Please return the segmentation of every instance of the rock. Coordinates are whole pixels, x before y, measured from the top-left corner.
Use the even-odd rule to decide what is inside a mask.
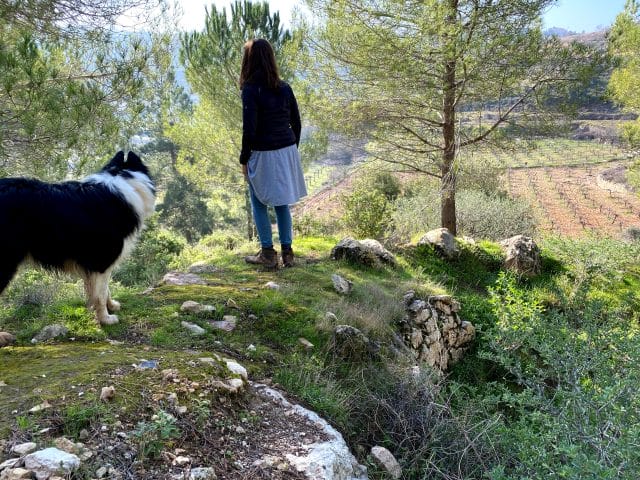
[[[184,302],[181,306],[180,310],[181,312],[197,314],[203,312],[213,312],[217,309],[211,305],[204,305],[194,301],[189,301]]]
[[[34,473],[30,470],[22,468],[12,468],[14,469],[4,470],[0,476],[0,480],[14,480],[31,479],[33,474]]]
[[[200,362],[206,365],[214,367],[218,367],[221,360],[215,353],[213,357],[202,357],[198,359]]]
[[[16,337],[10,333],[6,332],[0,332],[0,348],[5,347],[11,345],[16,342]]]
[[[78,437],[81,440],[87,440],[90,436],[90,434],[88,430],[87,429],[83,429],[81,430],[80,431]]]
[[[402,474],[402,470],[399,464],[395,458],[390,451],[383,447],[379,446],[374,446],[371,450],[371,454],[376,463],[383,469],[394,479],[400,479]]]
[[[200,326],[190,322],[182,321],[181,323],[182,327],[183,327],[189,331],[192,335],[197,336],[204,335],[207,331],[201,327]]]
[[[29,410],[30,413],[36,413],[46,409],[51,408],[51,404],[46,400],[42,402],[42,403],[35,406],[30,409]]]
[[[379,346],[368,339],[361,331],[354,327],[347,325],[338,325],[334,330],[332,337],[329,343],[329,351],[337,357],[345,361],[358,362],[366,361],[376,357],[379,350]]]
[[[280,285],[272,281],[270,281],[265,284],[265,288],[270,289],[276,290],[280,290]]]
[[[298,342],[307,350],[312,350],[314,347],[314,345],[308,340],[302,337],[300,337],[299,339],[298,337]]]
[[[115,387],[113,386],[109,386],[105,387],[102,387],[100,396],[100,400],[104,402],[108,402],[112,400],[115,396]]]
[[[147,369],[154,369],[158,368],[159,364],[160,363],[156,360],[142,360],[139,364],[135,366],[138,369],[144,370]]]
[[[108,473],[108,468],[104,466],[103,466],[96,470],[95,474],[98,479],[101,479],[105,477]]]
[[[527,277],[532,277],[540,273],[541,267],[540,249],[532,238],[521,235],[518,235],[502,241],[499,243],[504,249],[506,253],[506,258],[504,262],[505,268],[513,271],[519,275]]]
[[[230,359],[224,359],[227,368],[231,373],[239,375],[245,380],[248,380],[248,376],[247,371],[244,367],[235,361]]]
[[[233,331],[236,327],[237,323],[237,318],[233,316],[224,316],[229,317],[234,320],[211,321],[208,322],[211,327],[215,329],[229,332]]]
[[[177,466],[185,466],[191,463],[191,461],[190,457],[184,456],[178,456],[172,461],[172,465]]]
[[[214,265],[202,261],[193,264],[187,269],[188,273],[195,274],[211,274],[219,272],[219,268]]]
[[[227,393],[234,394],[244,389],[245,384],[243,380],[237,378],[233,378],[225,381],[215,380],[211,382],[211,386],[217,390],[221,390]]]
[[[459,250],[454,236],[445,228],[439,228],[428,232],[418,241],[418,245],[433,245],[437,252],[449,259],[456,258],[459,254]]]
[[[44,327],[31,341],[33,343],[40,343],[56,338],[66,336],[68,333],[68,329],[64,325],[58,324],[52,324]]]
[[[216,474],[214,469],[209,467],[197,467],[191,469],[189,476],[189,480],[216,480],[217,478]]]
[[[415,297],[415,292],[411,291],[403,296],[403,300],[405,307],[405,316],[400,323],[400,331],[404,345],[409,348],[413,357],[427,364],[440,372],[444,372],[453,364],[460,360],[475,338],[475,328],[470,322],[461,320],[458,315],[461,308],[459,302],[448,295],[432,295],[426,301]]]
[[[0,463],[0,472],[1,472],[6,469],[10,469],[16,467],[20,464],[21,460],[20,458],[12,458]]]
[[[28,442],[16,445],[11,449],[11,453],[21,456],[26,455],[33,452],[37,449],[37,444],[33,442]]]
[[[286,461],[309,480],[367,480],[366,468],[359,464],[350,451],[341,434],[314,412],[310,411],[299,405],[294,405],[287,401],[280,392],[260,384],[253,385],[257,394],[270,401],[279,404],[294,415],[300,416],[304,421],[312,423],[322,430],[325,440],[308,445],[305,449],[284,454]],[[265,457],[265,463],[273,465],[286,465],[280,459],[274,458],[270,461]]]
[[[25,468],[34,471],[38,480],[45,480],[52,476],[57,474],[62,475],[68,475],[80,466],[80,460],[77,456],[52,447],[39,451],[30,454],[25,457]]]
[[[326,312],[325,315],[325,320],[333,324],[337,324],[338,323],[338,319],[336,315],[332,312]]]
[[[166,285],[182,286],[193,285],[205,285],[208,283],[198,275],[193,273],[174,272],[170,272],[165,275],[160,283]]]
[[[379,267],[383,264],[395,266],[396,262],[395,257],[382,246],[377,240],[371,239],[366,239],[359,241],[349,237],[345,237],[331,250],[331,258],[335,260],[339,260],[343,259],[355,263],[368,266]]]
[[[337,293],[346,295],[350,293],[353,287],[353,282],[346,279],[337,274],[332,274],[332,281],[335,289]]]

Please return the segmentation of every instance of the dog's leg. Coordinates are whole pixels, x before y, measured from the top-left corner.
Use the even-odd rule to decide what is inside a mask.
[[[18,264],[14,262],[10,263],[5,261],[0,261],[0,295],[8,285],[15,274],[18,268]]]
[[[95,310],[96,318],[97,322],[102,325],[110,325],[118,323],[118,316],[109,314],[107,308],[109,296],[109,291],[108,284],[110,277],[111,271],[109,270],[103,273],[97,273],[93,272],[89,273],[85,276],[85,290],[87,294],[87,299],[89,306]]]
[[[111,295],[108,285],[107,287],[107,308],[109,312],[116,312],[120,310],[121,306],[120,302],[117,301],[112,298]]]

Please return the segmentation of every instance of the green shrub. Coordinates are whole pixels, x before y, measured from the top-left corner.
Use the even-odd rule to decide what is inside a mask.
[[[139,422],[136,429],[133,433],[133,439],[137,442],[139,459],[143,461],[148,458],[154,459],[159,457],[162,450],[170,444],[172,440],[179,437],[181,433],[175,418],[170,414],[161,410],[153,417],[151,422]]]
[[[551,478],[637,478],[640,473],[640,451],[634,446],[640,432],[640,395],[636,386],[640,380],[640,368],[636,360],[640,353],[640,329],[625,318],[616,318],[601,304],[585,301],[574,312],[564,304],[563,309],[544,309],[534,295],[517,284],[515,279],[502,274],[491,293],[491,304],[498,323],[486,335],[485,349],[480,355],[501,366],[507,373],[507,382],[495,385],[484,397],[483,402],[501,416],[500,428],[496,438],[500,442],[503,455],[500,468],[495,468],[492,479],[519,478],[544,479]]]
[[[181,252],[185,246],[185,240],[170,231],[160,228],[154,217],[147,222],[147,227],[141,234],[136,246],[129,256],[115,272],[114,279],[128,286],[153,284],[159,280],[166,272],[170,264]]]
[[[391,221],[391,204],[382,192],[364,187],[359,187],[348,196],[344,196],[344,204],[345,208],[344,219],[345,226],[358,238],[369,238],[380,239],[384,237],[389,228]]]
[[[524,201],[510,199],[496,194],[490,195],[474,190],[460,190],[456,197],[456,210],[458,234],[480,239],[500,240],[518,234],[533,235],[536,230],[536,222],[531,213],[530,205]],[[406,196],[398,198],[394,206],[393,223],[395,232],[399,239],[407,241],[413,236],[440,227],[440,201],[438,188],[433,182],[428,183],[410,188]]]

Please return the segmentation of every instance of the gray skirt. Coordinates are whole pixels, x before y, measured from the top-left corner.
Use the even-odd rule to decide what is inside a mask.
[[[248,162],[248,177],[256,197],[265,205],[272,206],[291,205],[307,194],[299,153],[296,144],[281,149],[269,151],[253,151]]]

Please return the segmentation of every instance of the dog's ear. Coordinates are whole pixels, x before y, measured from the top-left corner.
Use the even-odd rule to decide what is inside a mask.
[[[142,164],[140,157],[133,152],[129,150],[127,157],[126,163],[130,165],[138,165]]]
[[[109,163],[110,165],[117,166],[121,166],[125,163],[124,152],[119,150]]]

